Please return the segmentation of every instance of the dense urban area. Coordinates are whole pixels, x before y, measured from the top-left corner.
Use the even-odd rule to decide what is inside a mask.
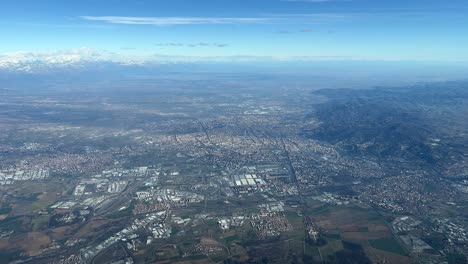
[[[467,147],[468,82],[443,82],[410,86],[363,89],[324,89],[307,85],[307,80],[272,79],[262,76],[233,77],[224,75],[183,77],[173,74],[168,76],[114,83],[76,84],[37,84],[37,89],[0,86],[0,263],[274,263],[468,263],[468,185]]]

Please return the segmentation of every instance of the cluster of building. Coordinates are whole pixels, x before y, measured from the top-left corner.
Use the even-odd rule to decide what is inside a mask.
[[[126,187],[129,181],[123,180],[110,180],[106,178],[90,178],[92,179],[82,180],[75,188],[73,194],[76,196],[90,195],[98,193],[108,193],[113,194],[122,192]]]
[[[422,223],[420,222],[422,221],[417,220],[410,216],[404,216],[396,219],[392,222],[392,226],[394,230],[398,233],[403,232],[407,232],[413,230]]]
[[[404,236],[400,236],[400,238],[404,243],[406,247],[414,253],[422,253],[430,251],[434,249],[425,242],[417,237],[413,235],[402,235]]]
[[[96,246],[91,246],[86,248],[82,250],[81,254],[83,259],[91,259],[99,253],[113,244],[119,242],[119,241],[126,242],[128,247],[131,249],[136,249],[136,245],[138,244],[137,239],[139,239],[139,235],[137,231],[145,228],[152,233],[154,237],[147,237],[146,241],[150,243],[156,238],[161,238],[170,237],[171,229],[164,224],[169,216],[168,211],[162,211],[160,212],[153,213],[146,215],[140,219],[136,219],[127,227],[123,229],[107,239]]]
[[[223,230],[227,230],[233,227],[240,227],[244,225],[246,218],[245,216],[234,216],[230,217],[225,217],[218,219],[218,223],[220,228]]]
[[[283,232],[288,231],[292,229],[292,225],[288,221],[284,213],[284,202],[274,202],[272,203],[262,204],[258,206],[260,210],[260,213],[251,215],[250,223],[256,233],[258,239],[265,239],[269,237],[275,236],[279,236]]]
[[[0,171],[0,185],[7,185],[12,184],[16,181],[22,181],[41,180],[49,177],[49,170],[45,169],[29,170],[17,169],[19,170],[8,169],[10,170],[6,170]]]
[[[429,177],[423,177],[423,175],[410,175],[397,176],[384,178],[371,184],[358,186],[361,200],[367,203],[375,205],[389,211],[396,212],[406,212],[416,214],[420,214],[429,210],[428,205],[433,199],[430,192],[425,191],[425,186],[431,183]]]
[[[121,193],[126,187],[128,183],[127,181],[123,180],[119,181],[115,181],[111,182],[107,185],[107,192],[110,193]]]
[[[232,176],[232,181],[231,185],[232,189],[233,189],[239,193],[247,193],[261,188],[266,185],[266,182],[255,174],[242,174],[240,175],[236,175]]]
[[[306,232],[307,230],[307,236],[313,243],[317,243],[319,239],[321,234],[320,230],[318,226],[314,221],[312,217],[308,216],[307,216],[304,221]]]
[[[224,247],[217,242],[213,240],[209,239],[202,239],[199,244],[198,243],[195,247],[195,252],[198,252],[208,256],[215,256],[225,251]]]
[[[179,204],[188,205],[186,204],[201,202],[204,198],[203,196],[195,193],[173,189],[168,188],[158,189],[153,188],[147,191],[140,191],[136,192],[136,197],[138,200],[147,201],[166,202],[175,204]]]
[[[260,207],[260,212],[263,214],[275,213],[280,212],[284,212],[284,203],[282,202],[274,202],[270,203],[267,203],[258,205],[259,209]]]
[[[277,164],[267,164],[263,165],[257,165],[248,167],[249,170],[256,173],[260,176],[266,179],[290,178],[290,174],[288,170],[284,167]]]
[[[468,194],[468,180],[464,180],[463,182],[459,183],[455,183],[454,182],[453,187],[457,189],[461,192]]]
[[[435,224],[435,231],[440,232],[445,234],[449,243],[454,244],[454,243],[463,244],[468,244],[468,232],[466,228],[455,223],[454,223],[448,219],[436,219],[434,220]]]
[[[95,177],[116,178],[139,178],[153,175],[159,175],[158,171],[154,169],[151,169],[147,166],[141,166],[136,168],[128,169],[118,168],[114,168],[110,170],[105,170],[100,174],[95,176]]]
[[[58,214],[53,217],[53,221],[56,223],[60,225],[64,225],[71,224],[75,222],[83,222],[85,221],[87,216],[90,214],[90,210],[78,210],[74,211],[68,212],[62,214]]]
[[[73,264],[82,263],[83,261],[80,255],[72,254],[66,258],[59,260],[53,263],[56,264]]]
[[[313,199],[320,201],[324,203],[330,204],[341,205],[346,205],[350,203],[349,198],[349,197],[337,195],[335,194],[325,192],[322,195],[313,197]]]
[[[133,210],[135,214],[147,213],[159,210],[165,210],[170,208],[185,207],[190,204],[197,203],[201,202],[204,198],[203,196],[192,192],[184,191],[169,188],[159,189],[152,188],[146,191],[140,191],[136,192],[136,203]]]
[[[298,193],[297,187],[295,183],[291,181],[291,174],[285,167],[278,164],[262,164],[260,165],[243,166],[236,174],[230,176],[227,181],[230,188],[234,193],[240,194],[244,194],[256,192],[268,192],[273,193],[277,196],[297,195]]]
[[[107,195],[102,195],[98,196],[90,196],[84,199],[78,199],[63,201],[59,201],[51,206],[50,208],[53,209],[62,209],[83,208],[96,208],[100,206],[103,202],[115,196]]]
[[[52,209],[70,209],[74,207],[78,204],[76,201],[60,201],[49,207]]]
[[[256,232],[257,239],[266,239],[267,237],[278,236],[283,232],[287,231],[292,230],[292,227],[283,213],[270,213],[267,215],[254,215],[250,221],[251,225]]]

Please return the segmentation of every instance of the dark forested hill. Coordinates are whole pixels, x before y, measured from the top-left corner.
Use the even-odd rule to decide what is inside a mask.
[[[379,160],[383,163],[393,161],[401,163],[410,163],[415,167],[426,169],[447,176],[456,177],[466,175],[466,152],[468,125],[468,82],[451,82],[399,88],[377,88],[370,90],[348,90],[344,89],[330,90],[321,90],[316,92],[329,98],[327,102],[315,108],[313,112],[306,119],[316,118],[321,124],[314,130],[303,130],[307,137],[325,141],[338,146],[348,155],[356,155]]]

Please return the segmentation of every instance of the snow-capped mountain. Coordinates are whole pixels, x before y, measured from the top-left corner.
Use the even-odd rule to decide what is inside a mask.
[[[21,51],[12,53],[0,54],[0,71],[7,72],[38,73],[46,73],[60,71],[70,71],[95,69],[104,66],[108,67],[112,65],[141,65],[146,63],[144,60],[129,59],[115,53],[99,50],[87,48],[80,48],[78,49],[53,51],[27,52]]]

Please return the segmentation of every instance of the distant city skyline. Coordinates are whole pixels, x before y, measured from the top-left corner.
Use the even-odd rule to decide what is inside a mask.
[[[42,60],[47,63],[81,60],[132,62],[167,60],[180,61],[229,61],[262,60],[312,61],[319,60],[355,60],[468,62],[468,1],[402,0],[383,1],[367,0],[259,0],[135,1],[99,0],[69,1],[47,0],[42,1],[8,0],[2,2],[0,10],[0,24],[3,42],[0,46],[0,65],[6,65],[20,61]]]

